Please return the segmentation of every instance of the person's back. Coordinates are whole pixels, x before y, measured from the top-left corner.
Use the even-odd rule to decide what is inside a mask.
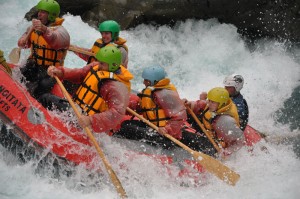
[[[236,74],[233,74],[226,77],[225,78],[223,82],[226,89],[228,91],[231,98],[234,103],[237,107],[238,112],[240,121],[240,127],[243,131],[245,129],[248,123],[249,113],[248,105],[242,94],[241,95],[240,91],[243,87],[244,82],[244,78],[240,75]]]
[[[141,112],[144,117],[159,127],[163,127],[168,129],[168,133],[176,138],[181,139],[181,128],[184,124],[184,122],[187,118],[185,109],[184,105],[180,99],[176,89],[174,85],[170,83],[170,79],[164,77],[166,74],[162,67],[148,67],[143,72],[144,83],[146,87],[139,95],[140,99]]]
[[[240,120],[240,125],[242,130],[244,130],[248,124],[249,112],[248,106],[246,101],[242,95],[242,94],[239,93],[238,95],[234,96],[231,97],[232,100],[237,107],[238,112]]]

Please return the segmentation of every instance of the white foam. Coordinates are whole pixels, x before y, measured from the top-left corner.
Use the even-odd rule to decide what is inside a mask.
[[[249,50],[233,25],[227,24],[220,24],[215,18],[207,21],[188,20],[172,28],[165,26],[158,28],[142,25],[128,31],[122,31],[120,35],[128,40],[129,52],[129,68],[135,76],[132,85],[134,90],[139,90],[143,88],[141,73],[144,67],[157,63],[166,68],[169,76],[178,89],[180,96],[192,100],[197,99],[202,91],[207,91],[214,86],[222,86],[222,81],[225,76],[234,72],[243,75],[245,79],[245,84],[242,91],[248,102],[250,110],[250,123],[253,127],[271,134],[291,133],[286,125],[274,125],[273,113],[283,105],[283,101],[289,98],[294,88],[299,85],[299,58],[288,52],[283,44],[273,41],[262,41]],[[235,187],[229,186],[212,175],[208,175],[208,184],[202,187],[181,187],[177,181],[165,174],[165,168],[146,158],[142,158],[130,161],[121,156],[119,158],[130,166],[128,172],[124,173],[117,165],[113,165],[130,198],[276,198],[298,198],[300,194],[299,188],[300,162],[289,147],[265,144],[271,153],[267,155],[256,147],[252,156],[244,148],[225,162],[241,175],[241,179]],[[75,187],[85,175],[81,175],[60,181],[49,177],[40,177],[34,173],[34,162],[23,165],[8,161],[14,158],[5,156],[7,152],[4,148],[0,146],[0,193],[6,198],[100,198],[117,198],[113,185],[101,184],[84,191]],[[16,45],[17,39],[25,30],[29,23],[22,19],[24,14],[39,1],[12,0],[1,3],[0,22],[1,27],[7,27],[0,29],[1,45],[7,56]],[[91,47],[96,39],[100,36],[99,32],[85,24],[78,16],[66,15],[64,25],[70,32],[72,44],[84,47]],[[123,150],[122,146],[111,142],[108,136],[98,136],[99,140],[105,147],[105,153],[116,156]],[[82,67],[85,63],[70,52],[66,60],[66,67]],[[78,167],[79,173],[84,171]],[[111,179],[105,178],[108,183]],[[299,52],[298,48],[293,52]]]

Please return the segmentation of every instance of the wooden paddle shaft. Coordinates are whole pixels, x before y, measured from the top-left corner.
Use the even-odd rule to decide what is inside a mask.
[[[190,107],[186,105],[186,107],[188,111],[199,126],[201,129],[205,134],[214,147],[219,153],[221,150],[220,148],[211,136],[212,134],[212,133],[208,131],[210,130],[205,129],[203,125],[199,120],[193,111]]]
[[[92,142],[102,160],[114,185],[120,196],[120,197],[125,198],[127,198],[126,192],[125,191],[121,184],[121,183],[117,176],[113,170],[110,164],[105,157],[105,155],[100,147],[97,142],[95,138],[92,133],[88,127],[85,127],[84,129],[87,134],[89,138]],[[61,89],[64,95],[67,99],[75,112],[75,114],[77,115],[78,119],[81,115],[78,110],[71,98],[69,94],[66,90],[59,78],[55,76],[54,78],[55,78]]]
[[[158,127],[142,116],[138,114],[134,111],[128,107],[127,106],[126,110],[137,117],[152,128],[157,131],[158,131]],[[192,153],[193,151],[194,153],[194,151],[184,144],[175,138],[168,134],[165,134],[164,136],[171,140],[186,150]]]
[[[181,142],[170,135],[168,134],[163,135],[187,151],[193,156],[196,161],[200,164],[209,172],[210,172],[225,182],[231,185],[235,185],[238,180],[239,180],[240,177],[241,176],[217,160],[205,154],[193,150]],[[128,107],[127,106],[126,110],[138,118],[142,121],[147,124],[152,128],[158,131],[158,127]]]
[[[28,41],[29,37],[30,37],[32,32],[34,31],[34,27],[32,26],[31,25],[30,29],[25,38],[25,41]]]
[[[157,131],[158,131],[158,127],[142,116],[138,114],[134,111],[128,107],[127,106],[126,110],[137,117],[152,128]],[[182,143],[181,142],[170,135],[169,134],[165,134],[164,136],[171,140],[183,148],[190,152],[192,152],[194,151]]]
[[[81,53],[87,55],[96,57],[95,56],[95,54],[89,51],[83,50],[75,46],[71,45],[70,45],[68,49],[69,50],[75,52]]]

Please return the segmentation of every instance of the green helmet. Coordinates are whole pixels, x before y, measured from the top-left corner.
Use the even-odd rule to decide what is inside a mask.
[[[112,20],[107,20],[109,21],[105,21],[99,24],[99,31],[102,32],[111,32],[112,34],[112,41],[113,41],[117,40],[118,36],[119,38],[120,26],[116,21]]]
[[[114,72],[119,69],[121,62],[122,57],[121,56],[121,52],[116,46],[112,45],[107,45],[99,50],[96,55],[97,60],[108,64],[109,66],[109,72]]]
[[[47,11],[49,13],[48,15],[48,19],[50,22],[54,22],[57,17],[59,16],[60,10],[60,5],[54,0],[42,0],[36,5],[36,9],[41,10]]]
[[[215,87],[217,88],[214,88],[209,91],[207,96],[208,100],[210,100],[214,102],[218,102],[219,104],[218,109],[222,107],[224,105],[226,105],[229,99],[229,95],[228,91],[224,88],[220,87]]]

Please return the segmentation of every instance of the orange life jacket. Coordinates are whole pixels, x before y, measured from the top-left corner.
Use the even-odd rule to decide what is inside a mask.
[[[107,45],[108,45],[108,44],[104,44],[102,38],[98,38],[100,39],[96,40],[91,50],[92,52],[92,53],[96,54],[100,49]],[[128,48],[126,44],[125,45],[126,41],[126,40],[120,37],[118,37],[118,39],[112,43],[108,43],[110,44],[114,44],[117,48],[123,47],[128,53]],[[88,64],[94,61],[98,61],[97,60],[94,56],[90,56],[88,60]]]
[[[51,48],[51,47],[40,33],[34,30],[31,34],[30,38],[31,44],[31,52],[32,52],[30,57],[32,58],[36,61],[37,65],[47,67],[51,65],[57,66],[61,66],[64,65],[64,61],[67,51],[67,49],[62,49],[56,50]],[[47,28],[55,29],[63,23],[64,19],[60,18],[57,18],[54,23],[53,23]]]
[[[113,73],[113,72],[98,70],[99,66],[97,65],[90,69],[90,71],[85,78],[83,82],[79,88],[74,96],[74,100],[83,110],[87,115],[91,115],[105,111],[108,107],[105,101],[99,93],[100,88],[103,81],[108,80],[113,80],[121,82],[125,84],[130,92],[131,86],[130,80],[134,77],[125,67],[121,66],[120,69]]]
[[[166,89],[177,91],[174,85],[170,84],[170,80],[167,78],[160,80],[157,84],[152,87],[147,87],[141,91],[143,92],[137,95],[140,97],[140,101],[141,111],[144,117],[154,124],[159,127],[162,127],[166,125],[167,120],[171,119],[165,116],[164,110],[155,103],[153,97],[154,92],[159,90]]]

